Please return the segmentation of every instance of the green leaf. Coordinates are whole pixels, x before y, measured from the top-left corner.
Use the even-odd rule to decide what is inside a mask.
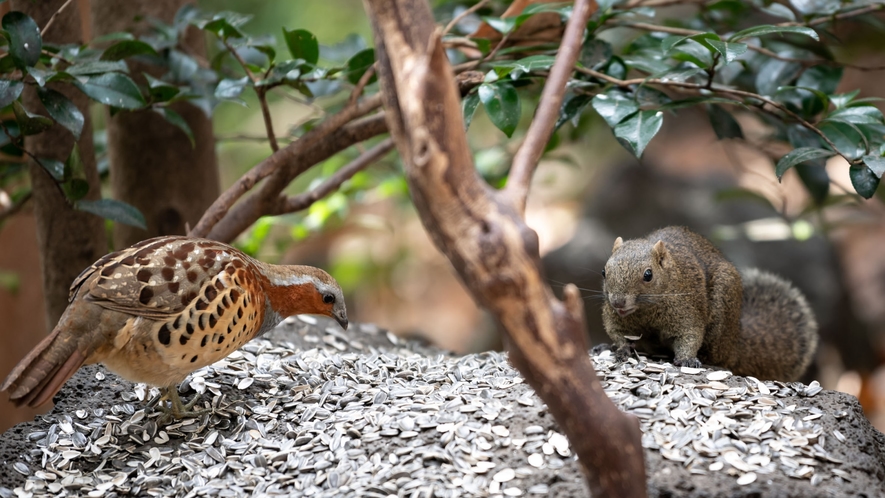
[[[50,118],[43,116],[32,114],[25,109],[19,101],[13,101],[13,111],[22,135],[32,135],[40,133],[52,126],[53,122]]]
[[[614,128],[619,123],[626,117],[636,112],[640,108],[634,100],[627,97],[618,91],[611,91],[605,94],[597,94],[592,100],[592,106],[607,123],[610,127]]]
[[[787,26],[761,25],[746,29],[732,35],[728,41],[733,42],[746,38],[755,37],[776,33],[783,34],[783,33],[800,34],[808,36],[819,42],[819,37],[813,29],[802,26]]]
[[[319,58],[319,45],[316,36],[307,30],[299,29],[290,31],[283,28],[283,32],[286,44],[291,54],[294,59],[301,59],[312,65],[316,65]]]
[[[814,202],[818,205],[823,205],[829,194],[830,179],[825,166],[825,162],[821,159],[810,162],[795,165],[794,168],[802,182],[811,195]],[[819,162],[824,164],[815,164]]]
[[[659,111],[639,111],[626,118],[618,124],[613,129],[615,135],[621,144],[630,151],[638,158],[640,158],[646,147],[660,129],[663,122],[663,113]]]
[[[246,106],[245,102],[239,98],[245,88],[249,83],[249,78],[244,76],[243,78],[237,79],[224,79],[220,81],[216,87],[214,94],[217,99],[234,102]]]
[[[843,68],[824,65],[818,65],[806,69],[796,82],[796,86],[801,87],[815,89],[826,94],[834,94],[843,74]]]
[[[515,61],[504,61],[496,63],[493,65],[499,77],[503,77],[510,74],[512,79],[516,79],[524,74],[534,71],[541,71],[549,69],[553,65],[555,58],[549,55],[534,55]]]
[[[195,138],[192,130],[185,119],[178,113],[167,107],[158,107],[153,109],[171,124],[181,129],[186,135],[190,141],[193,148],[195,145]]]
[[[25,85],[21,81],[5,80],[0,80],[0,108],[6,107],[20,96]]]
[[[856,90],[842,94],[830,95],[830,100],[836,109],[849,106],[857,95],[858,95],[860,90],[858,89]]]
[[[351,57],[345,64],[345,69],[344,73],[347,80],[353,84],[357,84],[363,75],[375,62],[375,56],[374,49],[369,48],[359,52]],[[370,84],[377,80],[377,76],[373,75],[369,82]]]
[[[669,102],[657,107],[657,110],[665,111],[674,110],[690,107],[702,104],[714,103],[718,103],[734,105],[743,105],[740,101],[719,97],[698,96]]]
[[[150,45],[142,41],[136,40],[123,40],[105,49],[100,58],[101,61],[119,61],[133,56],[147,54],[154,55],[158,55],[155,49]]]
[[[857,193],[866,199],[870,199],[874,195],[879,184],[880,180],[872,170],[865,165],[859,165],[849,167],[849,174],[851,182]]]
[[[731,42],[724,42],[717,40],[707,40],[706,44],[708,44],[721,54],[724,59],[726,64],[732,62],[740,56],[747,52],[748,48],[747,44]]]
[[[876,176],[876,177],[881,179],[882,175],[885,174],[885,157],[869,155],[863,157],[863,161],[866,165]]]
[[[42,167],[48,171],[57,182],[61,182],[64,181],[65,167],[64,163],[59,160],[41,157],[36,160]]]
[[[784,156],[778,161],[776,168],[776,177],[780,180],[787,170],[796,165],[802,163],[815,159],[833,156],[834,152],[823,149],[811,147],[804,147],[795,149]]]
[[[67,129],[73,134],[75,139],[79,140],[82,129],[85,121],[82,112],[63,94],[57,91],[46,88],[37,88],[38,96],[49,114],[54,120]]]
[[[514,87],[508,82],[497,82],[495,83],[484,83],[478,87],[478,94],[480,99],[484,105],[492,123],[509,137],[510,137],[515,130],[521,115],[521,108],[518,94]]]
[[[560,110],[560,113],[554,129],[558,129],[569,120],[572,120],[574,125],[577,126],[578,117],[592,100],[590,96],[582,94],[573,94],[567,96]]]
[[[21,12],[11,11],[4,15],[0,23],[9,36],[9,52],[16,66],[23,69],[37,64],[42,50],[42,40],[39,28],[32,18]]]
[[[847,107],[835,110],[826,117],[826,120],[837,121],[856,124],[883,124],[883,116],[881,111],[875,107],[871,106],[859,106],[857,107]]]
[[[817,127],[835,144],[836,148],[850,160],[859,158],[866,153],[868,145],[867,141],[863,134],[854,124],[850,123],[834,121],[825,121]]]
[[[75,204],[75,208],[81,211],[88,212],[110,220],[146,230],[146,222],[144,217],[140,211],[133,206],[123,202],[111,199],[101,199],[97,200],[78,200]]]
[[[178,87],[170,83],[153,77],[144,72],[144,76],[148,82],[150,94],[154,102],[166,102],[170,100],[180,93],[181,89]]]
[[[715,133],[720,140],[732,138],[744,138],[739,124],[730,113],[720,106],[716,105],[708,105],[707,110],[708,116]]]
[[[68,199],[75,202],[81,199],[87,195],[90,189],[89,184],[85,179],[78,178],[74,178],[62,185],[62,187]]]
[[[790,21],[796,21],[795,15],[789,8],[782,4],[772,2],[771,4],[766,7],[761,7],[760,10],[772,16],[786,19]]]
[[[772,96],[776,94],[777,90],[793,81],[802,69],[801,63],[780,60],[776,59],[768,59],[760,66],[755,78],[755,83],[758,93],[768,96]]]
[[[462,102],[462,108],[465,125],[465,129],[468,129],[478,106],[480,102],[479,94],[475,92],[467,95]]]
[[[508,33],[517,27],[517,17],[496,18],[494,17],[482,17],[480,18],[496,31],[502,34],[506,34]]]
[[[73,65],[64,70],[69,74],[74,76],[87,75],[94,75],[115,72],[128,73],[128,65],[123,61],[92,61]]]
[[[224,40],[231,38],[244,38],[243,33],[237,28],[251,19],[252,16],[226,11],[215,14],[211,19],[203,19],[194,21],[193,24],[206,31],[213,33]]]
[[[126,109],[138,109],[144,107],[146,103],[136,84],[127,76],[120,73],[112,72],[89,77],[85,81],[73,80],[74,85],[85,94],[97,102],[114,107]]]
[[[591,69],[597,69],[602,66],[610,60],[613,54],[613,48],[609,43],[601,39],[593,37],[589,39],[583,46],[579,58],[580,63],[585,67]]]

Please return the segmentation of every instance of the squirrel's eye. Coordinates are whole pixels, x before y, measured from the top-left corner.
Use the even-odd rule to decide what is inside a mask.
[[[602,277],[605,278],[606,274],[606,272],[604,268],[603,268],[601,272]]]
[[[646,269],[644,273],[643,278],[645,282],[649,282],[651,281],[653,276],[652,271],[651,269]]]
[[[332,294],[325,294],[323,297],[323,302],[329,304],[330,304],[335,302],[335,296]]]

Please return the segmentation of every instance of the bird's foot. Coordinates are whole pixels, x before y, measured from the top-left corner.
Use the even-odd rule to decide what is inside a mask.
[[[183,403],[178,393],[177,387],[164,387],[160,388],[161,393],[155,400],[159,401],[164,398],[169,401],[170,406],[166,407],[162,402],[155,407],[165,414],[163,418],[179,419],[187,417],[196,417],[212,411],[211,409],[202,409],[194,410],[193,407],[201,400],[201,396],[198,392],[187,404]],[[148,405],[155,404],[154,400]]]

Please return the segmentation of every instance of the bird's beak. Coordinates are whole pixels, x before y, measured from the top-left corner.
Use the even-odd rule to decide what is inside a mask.
[[[334,314],[333,318],[335,319],[344,330],[347,330],[348,326],[348,320],[346,316],[347,315],[341,314]]]

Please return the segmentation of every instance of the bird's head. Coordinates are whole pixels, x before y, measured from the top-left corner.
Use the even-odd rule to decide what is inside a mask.
[[[342,290],[333,277],[323,270],[309,266],[304,266],[286,265],[288,266],[272,266],[271,271],[266,272],[270,285],[267,291],[271,306],[275,312],[284,317],[300,314],[319,314],[333,318],[346,330],[348,326],[348,319]]]

